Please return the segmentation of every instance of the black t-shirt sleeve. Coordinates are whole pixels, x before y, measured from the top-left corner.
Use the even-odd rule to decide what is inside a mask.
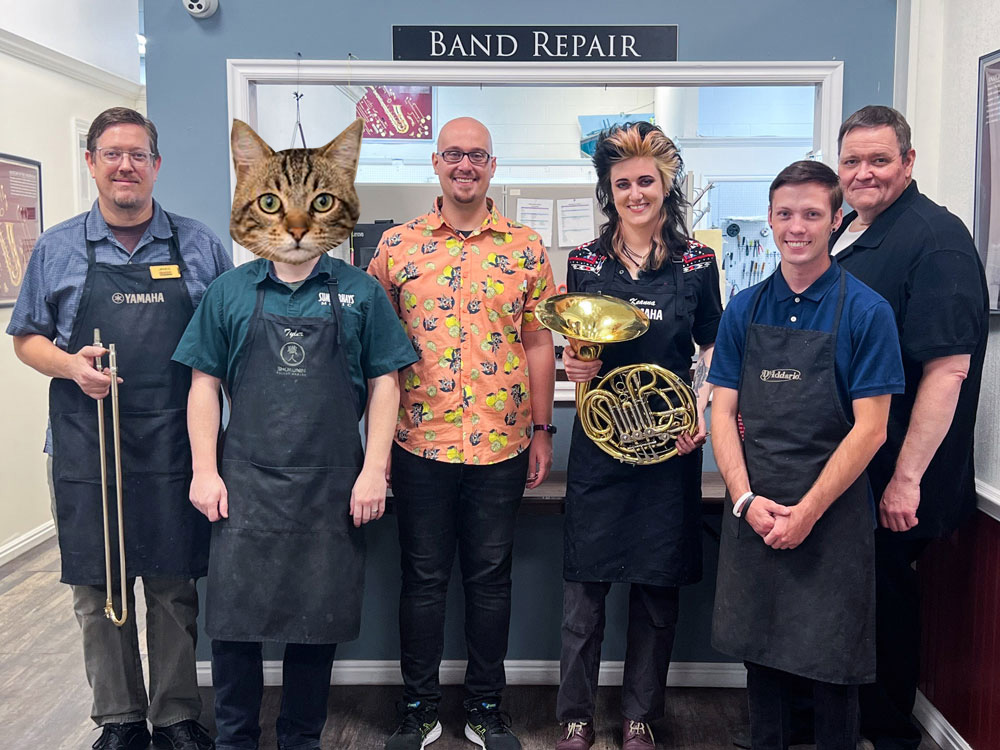
[[[910,273],[906,311],[902,321],[900,342],[904,356],[919,362],[950,355],[974,353],[982,333],[985,305],[977,256],[969,252],[941,249],[924,255]]]
[[[700,345],[712,344],[716,338],[722,314],[721,295],[718,266],[714,259],[706,266],[698,270],[700,286],[697,292],[697,300],[692,331],[693,339]]]

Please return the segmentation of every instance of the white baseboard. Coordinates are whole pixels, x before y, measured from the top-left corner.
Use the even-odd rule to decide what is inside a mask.
[[[922,693],[918,691],[914,708],[914,715],[934,741],[940,746],[941,750],[973,750],[972,746],[966,742],[956,729],[951,725],[943,715]]]
[[[746,683],[746,671],[741,663],[680,662],[671,664],[668,676],[668,685],[674,687],[711,687],[744,688]],[[330,683],[337,685],[402,685],[399,662],[395,660],[343,660],[335,662]],[[511,685],[559,685],[559,662],[543,660],[508,660],[505,664],[507,683]],[[466,662],[462,660],[446,660],[441,663],[440,680],[443,685],[463,684]],[[599,678],[599,685],[622,685],[623,662],[602,662]],[[264,684],[270,686],[281,685],[281,661],[265,661],[264,666]],[[198,662],[198,680],[200,686],[212,686],[210,662]]]
[[[32,530],[0,546],[0,565],[6,564],[45,541],[51,538],[55,535],[54,521],[50,520]]]

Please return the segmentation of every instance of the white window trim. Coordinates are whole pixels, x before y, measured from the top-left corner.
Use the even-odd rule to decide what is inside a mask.
[[[228,59],[227,64],[229,121],[237,117],[255,127],[255,86],[259,84],[319,84],[352,85],[375,83],[395,85],[553,85],[672,86],[737,85],[813,85],[817,87],[814,141],[823,161],[834,165],[837,133],[842,120],[844,62],[840,61],[796,62],[681,62],[593,64],[589,63],[485,62],[329,61]],[[254,258],[250,252],[233,243],[233,261],[239,264]],[[231,191],[235,189],[235,174],[231,168]]]

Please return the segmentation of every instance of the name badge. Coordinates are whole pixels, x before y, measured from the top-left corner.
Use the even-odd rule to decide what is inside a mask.
[[[175,264],[168,265],[154,265],[150,266],[150,274],[152,279],[156,280],[180,278],[181,276],[179,266]]]

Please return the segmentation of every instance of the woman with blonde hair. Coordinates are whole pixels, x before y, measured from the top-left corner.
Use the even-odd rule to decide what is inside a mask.
[[[693,383],[698,394],[699,432],[677,439],[678,457],[652,465],[625,465],[601,450],[585,433],[576,417],[569,458],[564,541],[564,610],[562,628],[561,678],[556,715],[563,726],[556,750],[586,750],[594,743],[594,707],[605,621],[605,599],[612,583],[630,583],[628,627],[622,696],[623,750],[651,750],[655,747],[650,723],[663,715],[666,678],[677,618],[679,586],[698,582],[702,576],[701,535],[701,447],[706,437],[703,414],[709,388],[705,383],[721,312],[718,268],[713,251],[690,238],[685,221],[686,204],[681,189],[682,160],[674,143],[652,124],[641,122],[616,126],[600,135],[593,159],[598,179],[596,195],[607,220],[597,239],[570,252],[566,283],[570,292],[598,292],[624,299],[644,311],[650,320],[649,332],[636,339],[606,347],[600,360],[582,361],[567,347],[562,354],[567,375],[573,382],[588,382],[624,364],[653,363],[669,369],[688,383],[696,343],[700,350]]]

